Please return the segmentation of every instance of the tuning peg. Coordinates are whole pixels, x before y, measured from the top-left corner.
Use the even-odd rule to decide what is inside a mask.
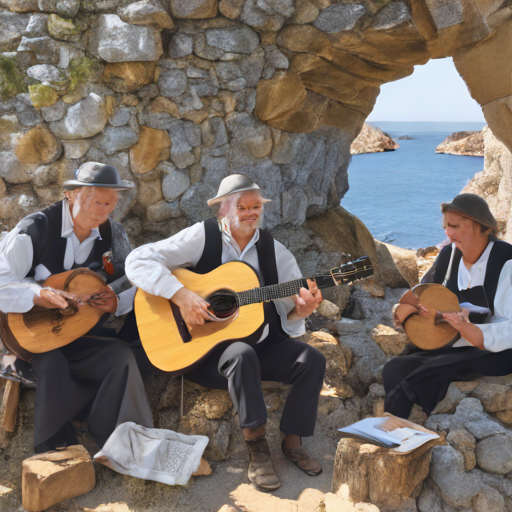
[[[352,260],[352,256],[350,254],[342,253],[341,254],[341,263],[342,265],[347,263],[351,261]]]

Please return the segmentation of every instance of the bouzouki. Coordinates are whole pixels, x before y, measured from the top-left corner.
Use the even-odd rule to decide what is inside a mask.
[[[104,286],[104,279],[94,272],[86,268],[81,268],[50,276],[44,281],[44,286],[58,290],[62,290],[79,295],[78,300],[68,300],[68,307],[64,309],[49,309],[38,306],[34,306],[31,310],[25,313],[0,313],[0,334],[6,347],[19,357],[25,360],[29,361],[34,354],[50,351],[64,346],[84,335],[97,323],[104,312],[88,303],[94,298],[94,293]]]
[[[264,322],[263,302],[296,295],[302,287],[307,288],[307,278],[261,287],[259,279],[252,267],[245,263],[236,261],[227,263],[206,274],[197,274],[186,269],[176,269],[171,272],[184,286],[204,298],[209,304],[210,321],[206,321],[204,325],[187,326],[183,320],[179,308],[167,299],[152,295],[140,289],[135,294],[135,311],[139,332],[143,347],[153,365],[162,370],[176,375],[184,373],[194,367],[210,353],[212,349],[220,344],[235,341],[254,343],[259,339]],[[373,275],[373,268],[367,256],[333,269],[329,272],[311,277],[321,289],[355,281]]]

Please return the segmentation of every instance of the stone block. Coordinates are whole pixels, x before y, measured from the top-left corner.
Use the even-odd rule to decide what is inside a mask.
[[[194,49],[194,39],[188,35],[181,33],[176,33],[171,36],[169,47],[169,56],[174,59],[179,58],[185,57],[192,54]]]
[[[29,86],[29,92],[33,106],[36,108],[40,108],[52,106],[57,102],[59,98],[58,94],[54,91],[50,85],[42,84],[34,84]]]
[[[159,162],[169,158],[169,150],[171,145],[171,141],[168,133],[164,130],[155,129],[145,126],[141,126],[139,134],[139,140],[130,151],[130,161],[132,170],[139,174],[145,174],[152,170],[157,166]]]
[[[52,132],[45,127],[41,126],[37,126],[26,133],[20,140],[15,149],[15,153],[19,161],[25,164],[35,164],[39,165],[51,163],[59,157],[62,151],[62,146],[59,140],[54,136]]]
[[[116,92],[128,93],[137,91],[144,86],[153,82],[155,70],[155,62],[117,62],[113,63],[109,63],[105,66],[102,77],[106,84]]]
[[[143,61],[156,61],[162,53],[162,47],[160,31],[146,27],[133,25],[123,22],[119,16],[112,14],[103,14],[98,17],[90,33],[88,51],[94,55],[108,62]]]
[[[57,503],[87,493],[95,487],[95,475],[92,461],[88,453],[82,445],[75,445],[63,450],[49,452],[33,456],[23,462],[22,491],[23,507],[29,512],[39,512]]]
[[[197,19],[214,18],[217,14],[217,8],[218,0],[170,0],[171,13],[177,18]]]
[[[144,1],[139,2],[133,3],[121,9],[119,13],[120,18],[125,22],[130,24],[146,26],[156,29],[174,29],[174,24],[170,16],[163,8]]]
[[[171,201],[176,199],[189,189],[190,185],[190,180],[188,175],[186,172],[173,169],[167,172],[163,179],[162,184],[163,195],[167,201]]]
[[[241,11],[244,1],[242,0],[220,0],[219,5],[219,10],[221,14],[227,18],[235,20],[240,15]]]
[[[29,22],[30,15],[26,14],[21,14],[5,11],[0,13],[0,51],[16,51],[22,39],[22,36]]]
[[[336,33],[353,29],[360,18],[364,15],[366,11],[363,5],[354,4],[335,4],[322,10],[314,22],[313,25],[320,30],[327,33]]]
[[[187,91],[187,77],[185,72],[180,69],[172,69],[163,71],[158,79],[158,85],[162,96],[172,98],[179,96]]]
[[[493,435],[478,442],[476,449],[476,455],[478,466],[483,470],[498,474],[506,474],[512,471],[512,438],[507,435]]]
[[[206,31],[206,42],[209,46],[220,49],[225,52],[234,53],[251,54],[259,47],[259,39],[257,34],[251,28],[244,26],[238,27],[230,27],[215,29],[210,29]]]

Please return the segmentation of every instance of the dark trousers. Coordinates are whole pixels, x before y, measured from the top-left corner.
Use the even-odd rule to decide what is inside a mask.
[[[104,444],[117,425],[129,421],[148,427],[153,427],[152,415],[139,368],[132,346],[118,337],[132,338],[138,352],[136,333],[129,318],[127,326],[118,334],[112,329],[104,329],[99,326],[67,346],[48,352],[35,355],[29,364],[36,381],[36,393],[34,441],[35,451],[40,453],[65,445],[78,444],[71,421],[81,421],[100,448]],[[139,354],[143,363],[143,355]]]
[[[386,363],[383,370],[383,380],[386,393],[385,406],[385,411],[407,419],[414,404],[421,405],[426,412],[430,414],[438,403],[445,397],[450,383],[458,381],[470,381],[483,376],[500,376],[512,373],[512,349],[499,352],[483,351],[473,347],[463,347],[459,348],[449,348],[432,351],[420,351],[411,354],[395,357]]]
[[[305,437],[313,435],[315,426],[320,392],[322,388],[326,362],[324,356],[308,344],[292,339],[287,338],[272,345],[266,350],[260,353],[248,344],[241,342],[234,343],[227,347],[219,347],[198,367],[186,374],[185,378],[209,388],[220,389],[228,389],[239,417],[241,428],[259,427],[267,422],[267,412],[261,386],[261,381],[275,381],[292,385],[285,404],[280,425],[281,431],[286,434],[293,434]]]

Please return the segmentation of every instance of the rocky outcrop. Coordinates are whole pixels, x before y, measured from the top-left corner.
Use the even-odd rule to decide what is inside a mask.
[[[482,131],[484,140],[484,168],[482,172],[477,173],[463,190],[463,192],[474,193],[483,197],[488,203],[493,214],[498,221],[498,233],[500,237],[509,242],[512,242],[512,234],[508,228],[512,215],[512,156],[510,152],[504,144],[498,140],[489,127],[485,127]]]
[[[352,155],[357,154],[383,152],[386,151],[394,151],[400,147],[389,135],[381,130],[377,127],[373,127],[366,123],[365,123],[360,133],[352,143],[350,149]]]
[[[442,153],[465,156],[484,156],[484,137],[482,131],[473,131],[471,132],[465,131],[456,132],[449,136],[440,144],[436,148],[435,153]]]

